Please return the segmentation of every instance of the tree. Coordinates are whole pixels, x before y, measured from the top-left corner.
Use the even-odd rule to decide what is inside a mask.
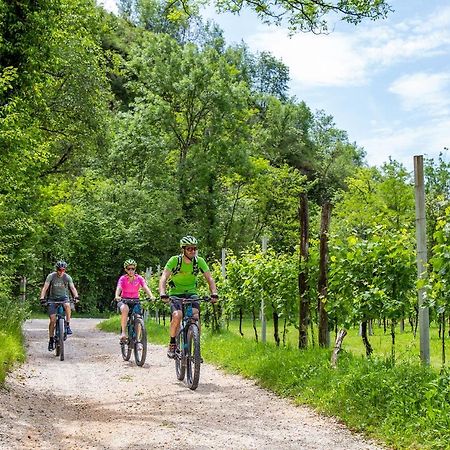
[[[385,0],[363,0],[359,1],[349,0],[328,1],[322,0],[297,0],[293,1],[287,0],[276,1],[270,0],[216,0],[216,5],[219,11],[230,11],[237,14],[244,8],[251,8],[264,23],[273,23],[277,25],[286,23],[292,32],[300,31],[318,33],[328,31],[326,16],[334,15],[349,23],[358,24],[364,19],[376,20],[381,18],[385,18],[392,9]],[[182,0],[182,4],[188,9],[188,0]]]
[[[414,291],[415,286],[414,241],[414,210],[413,191],[408,174],[400,164],[392,161],[380,170],[363,168],[358,170],[357,174],[347,180],[349,190],[343,193],[340,201],[336,203],[332,242],[329,293],[329,312],[334,323],[345,326],[360,321],[363,326],[363,339],[368,356],[372,352],[367,333],[367,322],[373,319],[385,317],[391,320],[392,349],[394,353],[395,335],[395,323],[414,311],[415,298]]]
[[[248,124],[253,112],[248,106],[249,92],[246,85],[239,80],[237,70],[228,63],[225,57],[212,48],[199,49],[193,44],[179,45],[167,35],[156,35],[148,33],[146,41],[140,46],[133,49],[129,66],[130,80],[129,87],[135,94],[136,99],[131,110],[124,116],[131,126],[123,134],[124,138],[132,132],[136,137],[130,145],[123,146],[119,140],[116,145],[117,154],[133,154],[141,163],[139,167],[160,164],[159,172],[163,166],[166,174],[164,178],[167,188],[177,192],[181,216],[173,216],[174,226],[195,233],[200,231],[204,237],[203,248],[210,250],[217,248],[221,225],[218,221],[217,205],[221,203],[221,175],[236,172],[245,174],[250,146]],[[184,229],[189,221],[193,227],[189,230]]]

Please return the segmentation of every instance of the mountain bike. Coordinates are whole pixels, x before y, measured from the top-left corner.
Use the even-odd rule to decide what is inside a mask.
[[[55,355],[60,358],[61,361],[64,361],[65,354],[64,343],[67,337],[66,329],[65,327],[66,315],[64,307],[65,302],[58,301],[46,302],[46,307],[51,303],[57,305],[56,312],[56,320],[53,337],[54,341],[55,351]]]
[[[145,362],[147,353],[147,333],[142,315],[142,308],[138,299],[130,299],[122,298],[122,302],[128,305],[129,309],[128,317],[126,327],[126,332],[127,336],[125,341],[120,342],[122,356],[125,362],[130,359],[132,351],[134,350],[135,363],[139,366],[143,366]]]
[[[181,381],[185,380],[186,385],[192,390],[195,390],[198,386],[200,375],[201,358],[200,343],[200,334],[198,324],[198,319],[193,317],[193,310],[192,306],[193,302],[209,302],[211,297],[205,297],[201,298],[197,296],[192,296],[188,298],[182,298],[174,296],[169,296],[171,302],[176,301],[182,303],[182,312],[183,316],[179,330],[176,336],[175,367],[177,379]]]

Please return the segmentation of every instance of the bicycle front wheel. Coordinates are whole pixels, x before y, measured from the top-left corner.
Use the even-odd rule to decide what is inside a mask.
[[[185,359],[184,355],[185,353],[183,350],[183,344],[181,336],[182,335],[182,331],[177,334],[176,339],[175,365],[177,379],[181,381],[184,379],[185,375],[186,366],[185,363]]]
[[[135,319],[134,326],[135,333],[134,350],[135,361],[138,366],[143,366],[145,362],[146,358],[147,350],[147,334],[144,321],[141,317]]]
[[[61,361],[64,361],[64,320],[65,319],[61,318],[57,320],[57,333],[58,335],[55,343],[56,355],[57,356],[59,355]]]
[[[188,329],[187,336],[187,344],[186,367],[186,384],[191,390],[195,390],[198,386],[200,375],[201,358],[200,351],[200,338],[198,326],[194,324],[191,324]]]
[[[132,341],[129,330],[129,324],[127,324],[128,337],[127,337],[126,341],[120,341],[121,353],[124,361],[128,361],[130,359],[132,351]]]

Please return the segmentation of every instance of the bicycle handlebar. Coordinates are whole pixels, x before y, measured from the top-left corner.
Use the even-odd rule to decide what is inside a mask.
[[[76,303],[71,299],[72,300],[66,301],[49,301],[41,302],[41,305],[44,306],[49,306],[50,304],[57,305],[63,305],[67,303],[72,304]]]
[[[178,297],[174,295],[170,295],[169,298],[171,302],[176,301],[181,301],[183,305],[184,304],[187,304],[195,302],[208,302],[212,301],[210,296],[206,296],[202,297],[194,296],[188,298]]]
[[[127,298],[123,297],[125,298],[120,298],[120,302],[121,301],[128,303],[140,303],[141,301],[141,299],[129,298]],[[143,300],[144,301],[156,301],[156,299],[153,299],[148,297]],[[116,301],[115,299],[112,301]]]

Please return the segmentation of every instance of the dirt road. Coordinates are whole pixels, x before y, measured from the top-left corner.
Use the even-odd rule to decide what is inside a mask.
[[[8,378],[5,389],[0,390],[0,449],[268,449],[329,449],[356,450],[381,448],[350,432],[332,419],[320,417],[307,408],[297,407],[256,386],[253,382],[225,374],[207,364],[202,365],[200,384],[196,391],[191,391],[175,378],[174,362],[167,359],[164,347],[150,345],[145,367],[137,367],[132,360],[126,363],[121,359],[117,335],[98,331],[95,326],[98,321],[94,319],[73,319],[72,324],[73,334],[66,342],[66,359],[62,362],[46,349],[47,320],[32,320],[25,324],[29,359]]]

